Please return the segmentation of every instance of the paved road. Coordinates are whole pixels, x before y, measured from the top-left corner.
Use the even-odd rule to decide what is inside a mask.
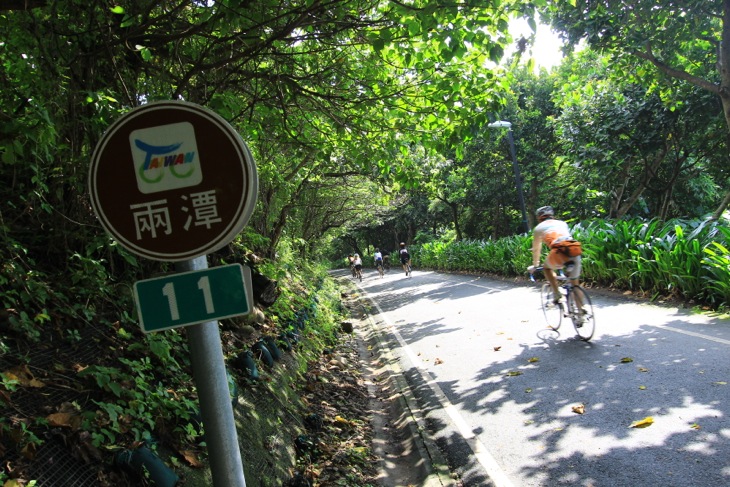
[[[427,428],[466,486],[708,486],[730,485],[730,319],[696,314],[684,310],[639,303],[593,294],[598,329],[590,344],[574,339],[572,326],[565,322],[558,333],[546,328],[539,304],[539,286],[477,277],[414,270],[412,279],[392,270],[383,280],[370,270],[359,285],[374,302],[372,316],[389,343],[419,403]],[[632,423],[650,416],[654,423],[644,428],[631,428]],[[583,405],[586,413],[577,414],[572,407]]]

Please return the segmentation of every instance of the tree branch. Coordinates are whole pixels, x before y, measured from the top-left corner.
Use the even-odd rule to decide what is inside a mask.
[[[632,54],[642,59],[649,61],[663,73],[677,79],[683,80],[717,95],[721,95],[721,86],[689,73],[682,69],[672,67],[659,59],[653,54],[651,47],[648,44],[645,51],[632,51]]]

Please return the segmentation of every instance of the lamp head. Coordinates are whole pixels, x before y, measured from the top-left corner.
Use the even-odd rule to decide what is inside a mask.
[[[496,122],[489,123],[488,126],[490,128],[511,128],[512,124],[508,121],[494,121]]]

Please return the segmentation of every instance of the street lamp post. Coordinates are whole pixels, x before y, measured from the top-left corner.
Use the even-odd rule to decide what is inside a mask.
[[[489,128],[508,128],[508,138],[514,173],[515,180],[522,217],[522,224],[525,232],[529,231],[522,186],[522,182],[518,163],[517,161],[513,135],[511,128],[511,123],[507,121],[498,121],[487,124]]]

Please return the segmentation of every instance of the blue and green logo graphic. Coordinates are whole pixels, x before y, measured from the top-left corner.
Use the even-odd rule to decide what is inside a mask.
[[[147,194],[181,188],[194,186],[202,182],[202,174],[193,125],[188,122],[183,122],[166,125],[135,130],[129,136],[138,188],[142,193]]]

